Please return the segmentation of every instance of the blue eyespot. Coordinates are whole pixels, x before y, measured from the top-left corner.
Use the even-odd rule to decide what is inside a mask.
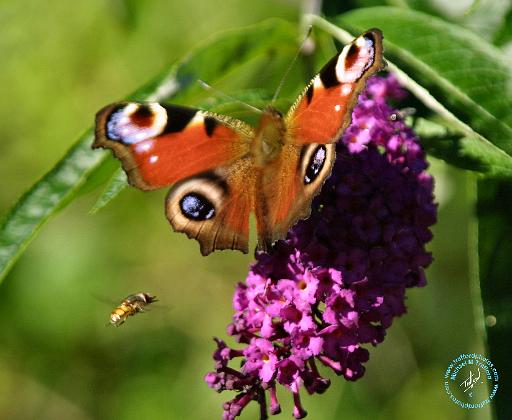
[[[311,157],[306,168],[304,179],[304,183],[307,185],[315,181],[322,169],[324,165],[326,160],[327,152],[325,145],[321,145],[316,148]]]
[[[180,208],[183,215],[190,220],[199,221],[209,220],[215,216],[215,209],[212,203],[202,195],[197,193],[189,193],[182,198],[180,202]]]

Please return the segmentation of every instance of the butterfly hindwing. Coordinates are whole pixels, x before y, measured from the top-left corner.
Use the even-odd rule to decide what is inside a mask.
[[[279,157],[266,167],[256,190],[256,212],[258,227],[259,239],[258,243],[259,249],[267,250],[274,241],[285,237],[289,229],[300,219],[306,218],[310,215],[312,201],[331,172],[335,159],[335,144],[319,144],[312,143],[303,145],[285,144]]]
[[[357,102],[358,95],[364,87],[366,80],[383,66],[382,51],[382,33],[377,29],[372,29],[360,35],[350,44],[344,47],[342,51],[331,59],[313,79],[303,92],[289,111],[285,119],[288,130],[288,141],[298,144],[309,143],[328,143],[335,142],[350,123],[352,111]]]
[[[246,157],[239,160],[236,164],[192,177],[178,183],[171,188],[166,199],[166,214],[175,231],[186,233],[188,237],[198,240],[202,254],[207,255],[217,249],[236,249],[248,253],[249,221],[249,216],[254,207],[254,185],[255,177],[252,168],[252,159]]]

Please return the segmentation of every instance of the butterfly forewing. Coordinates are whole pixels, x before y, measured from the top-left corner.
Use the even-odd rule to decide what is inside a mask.
[[[183,179],[236,161],[249,152],[252,129],[240,121],[226,118],[219,119],[213,114],[192,108],[154,103],[117,103],[104,108],[97,114],[96,125],[96,139],[92,147],[104,147],[112,149],[116,157],[120,159],[132,185],[145,190],[159,188],[171,185]]]
[[[372,29],[362,34],[329,61],[314,78],[299,97],[286,116],[286,124],[288,128],[288,136],[287,141],[295,144],[312,143],[328,143],[337,141],[340,136],[350,123],[352,111],[357,102],[358,95],[364,87],[366,80],[383,66],[382,51],[382,33],[377,29]]]

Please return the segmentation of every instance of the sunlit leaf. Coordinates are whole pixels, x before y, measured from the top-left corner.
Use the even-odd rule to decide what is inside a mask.
[[[53,169],[40,180],[26,193],[20,199],[7,216],[0,227],[0,280],[4,277],[17,259],[25,249],[33,237],[50,216],[70,202],[77,190],[105,157],[105,153],[91,154],[90,145],[93,139],[92,129],[80,138],[78,142]]]
[[[410,91],[429,109],[438,116],[438,124],[444,125],[446,130],[456,131],[444,137],[438,137],[439,144],[434,144],[434,138],[429,138],[425,143],[428,151],[452,164],[462,168],[476,171],[486,176],[501,177],[509,177],[512,172],[512,157],[503,150],[456,115],[446,107],[444,102],[425,87],[423,80],[418,80],[414,71],[407,73],[390,60],[387,53],[389,49],[386,42],[386,58],[388,62],[388,69],[396,75],[402,85]],[[348,42],[353,36],[340,28],[318,17],[311,17],[312,22],[344,42]],[[445,85],[441,84],[435,88],[439,91]],[[395,8],[385,8],[401,14]],[[385,40],[389,39],[386,31],[384,32]],[[427,54],[421,45],[422,54]],[[412,12],[404,12],[408,17]],[[359,29],[352,31],[357,34]],[[422,20],[426,15],[420,15]],[[439,78],[434,80],[437,84]],[[433,55],[438,54],[434,50]],[[470,69],[465,70],[469,73]]]
[[[504,16],[502,24],[499,29],[495,34],[494,43],[498,45],[503,45],[512,42],[512,4],[511,4],[507,14]]]
[[[122,169],[118,169],[112,176],[104,190],[99,198],[94,205],[90,211],[91,214],[94,214],[100,210],[104,207],[126,187],[127,183],[127,177],[125,173]]]
[[[467,28],[473,31],[483,37],[490,42],[502,31],[505,24],[507,12],[511,9],[511,5],[509,0],[481,0],[473,2],[473,5],[465,15],[461,23]]]
[[[351,26],[361,30],[375,25],[383,31],[385,39],[385,54],[419,84],[427,88],[431,94],[459,119],[496,146],[508,154],[512,154],[512,115],[510,111],[512,104],[512,74],[510,64],[505,58],[500,50],[468,30],[427,15],[409,10],[387,7],[378,7],[352,11],[335,19],[335,23],[346,26],[349,21]]]

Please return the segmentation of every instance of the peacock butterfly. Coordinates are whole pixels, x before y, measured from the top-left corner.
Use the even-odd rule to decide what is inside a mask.
[[[131,185],[143,190],[150,190],[172,185],[166,199],[166,215],[175,231],[183,232],[200,243],[201,253],[207,255],[215,250],[236,249],[248,253],[249,213],[255,212],[258,235],[258,249],[266,250],[277,240],[285,237],[288,230],[300,219],[309,216],[311,203],[330,173],[335,159],[335,143],[350,123],[352,111],[367,79],[384,66],[381,30],[371,29],[356,38],[328,62],[306,87],[285,116],[271,106],[265,108],[256,129],[237,119],[197,109],[168,104],[124,102],[111,104],[96,114],[96,135],[93,148],[109,148],[121,162]]]

